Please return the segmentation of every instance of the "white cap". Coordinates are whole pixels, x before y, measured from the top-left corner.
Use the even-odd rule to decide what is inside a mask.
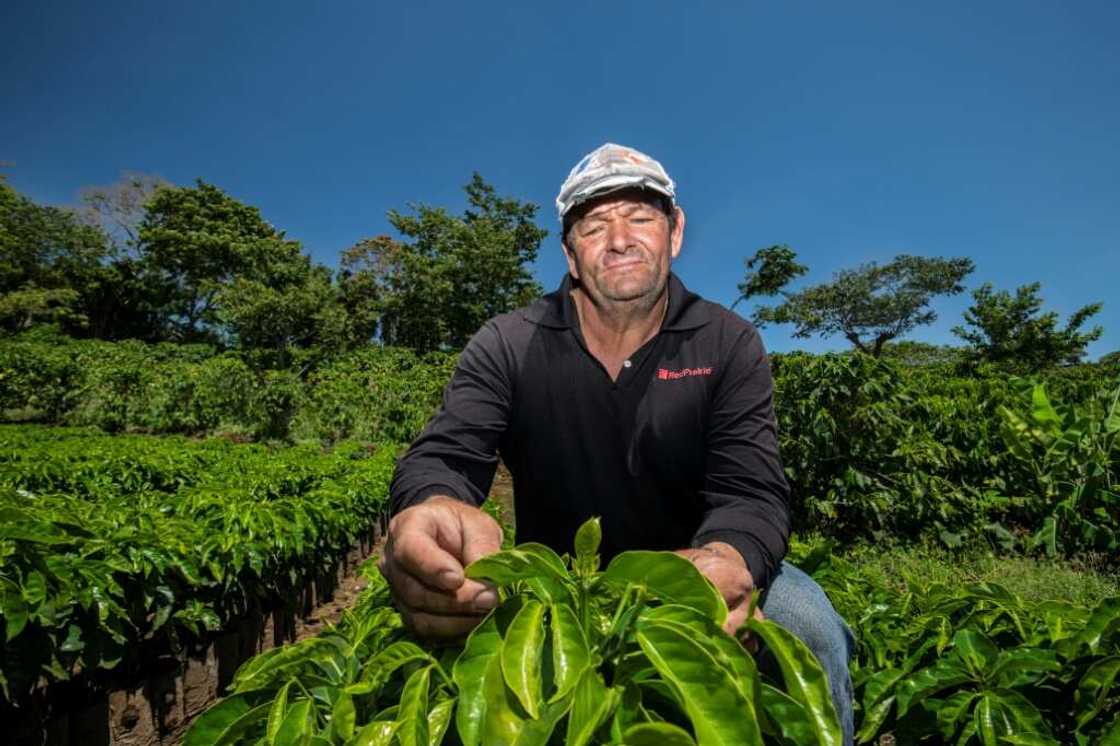
[[[607,143],[582,158],[571,171],[561,187],[556,203],[560,219],[575,206],[593,197],[630,187],[638,187],[653,190],[669,198],[672,205],[676,206],[674,183],[660,163],[635,149],[611,143]]]

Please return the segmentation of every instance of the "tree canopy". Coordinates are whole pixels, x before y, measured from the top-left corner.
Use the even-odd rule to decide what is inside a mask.
[[[106,237],[99,231],[83,224],[73,211],[57,207],[36,205],[0,179],[0,295],[0,325],[10,330],[19,330],[38,322],[55,322],[77,331],[89,323],[88,300],[104,281],[103,262],[110,252]]]
[[[1081,327],[1103,307],[1101,303],[1091,303],[1080,308],[1070,316],[1064,328],[1058,328],[1058,313],[1042,311],[1043,300],[1039,295],[1041,284],[1037,282],[1018,287],[1014,295],[1005,290],[994,290],[990,282],[972,292],[973,304],[964,312],[965,325],[954,327],[952,331],[971,346],[975,360],[1008,365],[1034,371],[1057,365],[1078,363],[1084,357],[1087,345],[1101,336],[1103,329],[1099,325],[1082,333]]]
[[[805,267],[795,262],[795,253],[784,245],[761,250],[746,263],[747,275],[740,287],[741,299],[755,295],[782,295],[783,302],[775,306],[760,306],[751,317],[759,327],[772,323],[790,323],[795,325],[794,337],[841,335],[860,351],[879,357],[886,343],[936,319],[936,312],[928,306],[934,296],[960,293],[964,290],[961,280],[975,269],[969,258],[934,258],[900,255],[887,264],[868,263],[836,273],[833,280],[793,292],[781,290],[782,285],[807,271]]]
[[[449,214],[445,209],[423,205],[411,206],[413,215],[390,210],[389,221],[406,240],[381,237],[363,242],[349,251],[353,268],[349,281],[368,285],[366,293],[379,299],[381,338],[386,343],[426,351],[444,347],[461,348],[489,317],[524,306],[542,291],[529,269],[547,232],[533,222],[538,206],[500,195],[476,173],[465,188],[469,206],[460,217]]]

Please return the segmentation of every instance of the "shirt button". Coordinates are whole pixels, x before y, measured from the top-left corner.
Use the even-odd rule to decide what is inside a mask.
[[[626,368],[630,368],[632,364],[630,360],[628,359],[624,361],[623,366]]]

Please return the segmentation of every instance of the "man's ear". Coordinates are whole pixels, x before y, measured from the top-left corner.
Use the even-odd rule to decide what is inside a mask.
[[[570,275],[576,280],[580,280],[578,267],[573,250],[570,248],[567,237],[561,237],[561,244],[568,266]]]
[[[675,209],[675,223],[670,237],[671,245],[671,256],[674,260],[678,257],[682,246],[686,219],[683,209],[678,206]]]

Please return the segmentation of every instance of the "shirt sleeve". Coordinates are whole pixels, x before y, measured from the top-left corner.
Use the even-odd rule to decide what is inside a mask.
[[[759,334],[749,325],[731,347],[727,362],[714,392],[708,427],[705,477],[700,496],[704,504],[704,517],[693,539],[693,547],[718,540],[728,543],[741,553],[758,588],[766,588],[773,572],[787,551],[790,531],[789,486],[783,471],[778,449],[777,425],[773,407],[773,384],[768,359]]]
[[[509,358],[505,353],[500,333],[494,322],[488,322],[470,341],[460,356],[456,369],[444,392],[440,409],[397,464],[390,488],[391,509],[394,514],[435,494],[446,495],[479,506],[488,494],[496,470],[498,444],[508,425],[511,408],[512,392]]]

